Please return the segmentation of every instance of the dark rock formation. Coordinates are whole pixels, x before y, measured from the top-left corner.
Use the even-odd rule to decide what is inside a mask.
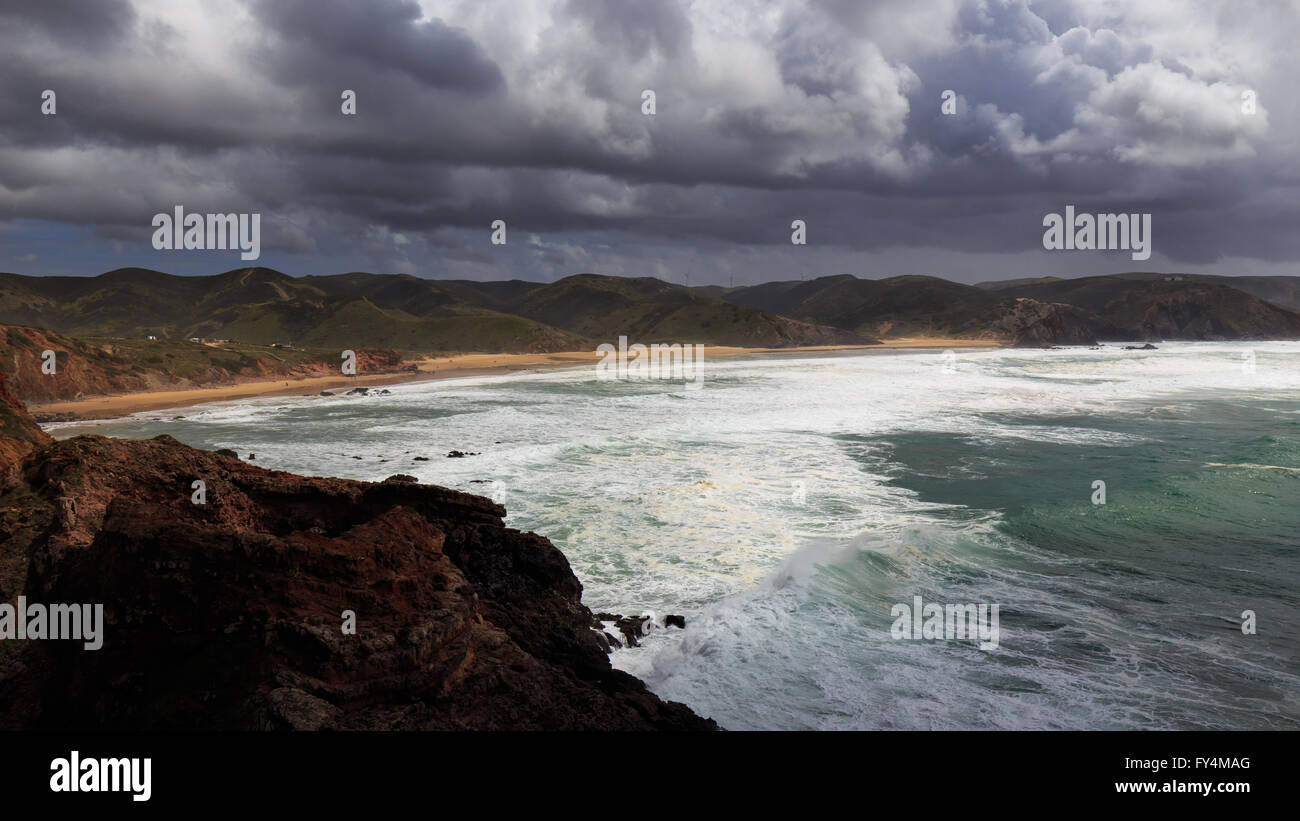
[[[645,615],[628,617],[618,614],[599,612],[593,616],[591,626],[593,630],[598,631],[608,645],[605,649],[607,653],[611,648],[620,648],[624,645],[604,629],[606,624],[612,622],[617,630],[622,633],[628,647],[639,647],[638,638],[646,636],[653,627],[651,615]],[[663,627],[677,627],[685,630],[686,625],[684,615],[665,615],[661,623]]]
[[[24,404],[11,393],[4,378],[0,374],[0,470],[6,475],[11,474],[17,467],[21,459],[36,449],[50,445],[53,441],[39,426],[28,413]]]
[[[481,455],[479,452],[464,452],[457,450],[452,450],[447,455],[448,458],[461,458],[471,456]]]
[[[1013,340],[1013,345],[1017,347],[1038,347],[1050,345],[1097,345],[1097,340],[1093,330],[1096,322],[1086,311],[1069,305],[1043,302],[1028,298],[1018,298],[1008,307],[995,326]]]
[[[186,446],[166,435],[142,442],[83,436],[52,443],[0,383],[0,600],[104,604],[103,649],[87,652],[80,641],[0,641],[0,729],[94,730],[221,729],[715,729],[683,705],[663,702],[636,679],[611,667],[567,559],[547,539],[503,526],[504,508],[487,499],[395,476],[381,483],[294,476]],[[191,502],[191,482],[206,482],[206,505]],[[345,610],[355,613],[355,634],[344,633]]]
[[[79,418],[77,414],[71,412],[47,413],[33,413],[32,415],[36,422],[43,424],[57,422],[65,422],[78,421]]]
[[[649,628],[650,616],[635,616],[633,617],[621,617],[615,622],[615,626],[624,636],[629,647],[639,647],[638,638],[647,635]]]

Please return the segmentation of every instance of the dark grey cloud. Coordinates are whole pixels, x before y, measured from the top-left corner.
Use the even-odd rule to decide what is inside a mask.
[[[64,46],[99,51],[122,39],[136,19],[130,0],[96,0],[92,3],[81,0],[7,0],[0,16],[0,37],[13,42],[34,37],[47,37]]]
[[[280,68],[282,77],[300,80],[310,76],[321,67],[349,60],[383,73],[404,73],[423,85],[472,92],[494,91],[504,83],[500,70],[469,35],[439,19],[423,20],[420,5],[412,0],[368,0],[362,4],[352,0],[256,0],[252,13],[268,30],[278,35],[279,43],[272,46],[272,64]]]
[[[104,4],[72,21],[54,4],[9,4],[0,20],[0,268],[51,264],[47,245],[30,261],[38,225],[85,227],[68,260],[105,259],[80,274],[127,263],[169,266],[147,247],[149,216],[172,207],[264,213],[264,245],[291,272],[363,268],[547,279],[579,269],[639,273],[694,266],[698,280],[784,278],[792,266],[816,273],[925,272],[962,279],[1133,268],[1123,255],[1053,255],[1041,251],[1041,216],[1063,209],[1152,212],[1156,255],[1145,267],[1211,266],[1251,260],[1300,273],[1295,224],[1300,218],[1300,115],[1291,86],[1300,64],[1290,46],[1300,22],[1263,3],[1195,0],[1196,15],[1179,3],[1151,2],[1138,8],[1081,0],[975,0],[614,2],[547,0],[531,3],[448,0],[250,0],[240,12],[194,18],[195,7],[139,0]],[[504,249],[486,242],[493,219],[508,221],[511,240]],[[342,88],[358,92],[358,116],[344,116],[338,106]],[[808,222],[809,246],[789,246],[792,219]],[[59,91],[58,115],[39,114],[43,88]],[[939,109],[945,88],[959,95],[955,116]],[[642,114],[641,93],[656,92],[658,113]],[[1257,113],[1241,112],[1242,91],[1257,93]]]

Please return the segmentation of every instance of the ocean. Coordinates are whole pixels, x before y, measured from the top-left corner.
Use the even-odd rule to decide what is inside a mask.
[[[142,439],[165,433],[196,447],[255,453],[257,466],[374,481],[397,473],[494,498],[508,507],[507,525],[545,534],[568,556],[592,611],[684,615],[688,628],[655,630],[637,647],[613,651],[612,663],[730,729],[1300,729],[1300,343],[1162,343],[1157,350],[1096,349],[807,352],[709,360],[699,391],[671,381],[602,381],[588,368],[403,384],[387,396],[275,398],[148,413],[117,421],[47,426],[58,438],[83,432]],[[997,648],[969,639],[895,638],[895,605],[925,603],[998,605]],[[480,455],[447,459],[451,449]]]

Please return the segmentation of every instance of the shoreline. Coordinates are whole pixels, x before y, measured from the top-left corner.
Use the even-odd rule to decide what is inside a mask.
[[[115,419],[138,413],[188,407],[204,404],[266,397],[316,395],[324,391],[505,374],[534,370],[547,370],[596,364],[602,355],[594,351],[570,351],[553,353],[515,354],[470,353],[451,356],[425,357],[412,361],[417,369],[351,377],[341,375],[290,379],[257,379],[221,386],[146,391],[27,405],[29,413],[35,416],[71,415],[75,417],[41,424],[64,424]],[[783,348],[704,346],[705,358],[730,358],[758,354],[788,354],[818,352],[918,349],[979,348],[994,349],[1003,345],[997,341],[927,337],[902,337],[871,345],[836,345]]]

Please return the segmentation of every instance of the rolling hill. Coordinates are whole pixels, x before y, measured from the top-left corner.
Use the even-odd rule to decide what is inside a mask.
[[[909,276],[867,281],[844,275],[803,282],[778,282],[728,290],[722,298],[808,321],[884,337],[925,335],[1012,340],[1013,344],[1084,344],[1090,340],[1229,339],[1300,339],[1300,315],[1288,307],[1300,292],[1300,277],[1251,278],[1239,289],[1236,278],[1130,274],[1072,279],[1048,277],[964,285],[930,277]]]
[[[1300,278],[1170,275],[1139,272],[1074,279],[1040,277],[965,285],[923,275],[872,280],[843,275],[732,288],[715,286],[687,287],[656,279],[577,274],[552,282],[439,280],[358,272],[339,275],[292,277],[267,268],[244,268],[206,277],[183,277],[130,267],[91,277],[31,277],[0,273],[0,324],[39,328],[85,342],[107,339],[140,341],[151,335],[168,344],[196,337],[264,349],[276,343],[321,351],[369,348],[416,354],[453,352],[534,353],[590,349],[623,335],[636,342],[697,343],[752,347],[870,344],[881,338],[925,336],[974,339],[1021,345],[1090,344],[1103,340],[1300,338]]]
[[[1039,282],[1005,288],[996,293],[1073,305],[1091,313],[1114,328],[1098,335],[1104,338],[1142,339],[1300,339],[1300,314],[1255,295],[1246,289],[1262,290],[1257,280],[1239,288],[1235,277],[1171,277],[1167,275],[1122,275]]]
[[[256,345],[287,344],[325,348],[388,347],[410,352],[471,351],[525,353],[586,349],[624,335],[646,342],[676,342],[773,347],[832,344],[870,344],[873,340],[844,329],[820,326],[694,293],[691,289],[655,280],[579,275],[548,284],[513,281],[488,283],[431,280],[405,275],[348,274],[294,278],[267,268],[245,268],[207,277],[178,277],[143,269],[122,269],[89,278],[0,275],[0,323],[39,327],[79,337],[143,338],[152,334],[162,339],[215,338]]]

